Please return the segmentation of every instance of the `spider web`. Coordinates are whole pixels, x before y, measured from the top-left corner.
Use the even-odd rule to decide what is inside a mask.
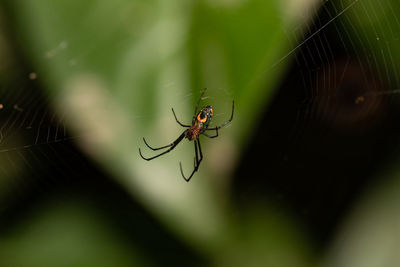
[[[69,167],[78,164],[73,159],[79,155],[72,142],[76,137],[69,135],[63,116],[59,116],[52,112],[50,100],[39,91],[36,79],[38,75],[34,72],[28,72],[25,77],[19,77],[3,85],[0,91],[1,104],[0,119],[1,124],[0,131],[0,173],[4,179],[0,180],[2,197],[20,198],[24,195],[24,190],[35,184],[48,185],[49,181],[47,177],[51,177],[55,182],[61,176],[66,177],[74,175],[74,170]],[[21,79],[25,81],[21,88]]]
[[[297,124],[294,128],[295,134],[299,134],[299,128],[305,129],[310,121],[316,122],[324,126],[319,129],[326,132],[321,135],[334,132],[346,135],[356,135],[373,129],[385,116],[387,112],[389,99],[394,102],[398,94],[398,74],[392,50],[383,43],[397,40],[396,35],[388,36],[387,31],[377,30],[382,25],[375,25],[371,17],[379,13],[384,14],[385,8],[394,11],[390,1],[383,1],[375,7],[368,6],[371,2],[363,1],[334,2],[330,1],[325,3],[319,11],[319,15],[312,24],[308,25],[308,41],[301,46],[295,58],[296,76],[303,86],[298,86],[302,99],[297,115]],[[363,30],[358,30],[354,24],[362,24],[359,17],[367,17],[374,30],[375,36],[374,40]],[[384,21],[389,25],[399,25],[396,18],[392,17],[392,22]],[[372,9],[377,13],[370,13]],[[351,12],[351,16],[347,15]]]
[[[295,27],[286,32],[287,37],[292,43],[292,48],[271,67],[275,68],[287,60],[291,60],[291,65],[281,84],[277,94],[254,136],[254,151],[269,151],[261,156],[247,153],[243,166],[247,169],[240,169],[238,177],[253,177],[252,181],[245,180],[236,181],[235,187],[241,202],[256,195],[268,196],[281,205],[288,205],[290,209],[307,223],[316,240],[326,244],[337,225],[352,204],[381,169],[398,156],[399,141],[397,137],[399,133],[395,126],[399,112],[399,52],[398,48],[400,23],[398,18],[399,6],[398,2],[387,0],[378,2],[361,0],[347,1],[324,1],[315,11],[316,15],[311,23],[307,25],[305,31],[299,27]]]
[[[311,121],[319,121],[326,124],[326,131],[354,131],[371,127],[371,121],[378,121],[384,117],[386,103],[396,101],[395,97],[400,93],[398,70],[393,48],[386,44],[396,42],[399,37],[393,27],[400,27],[399,21],[396,16],[396,3],[389,0],[380,1],[371,9],[371,2],[356,0],[352,1],[325,1],[314,11],[319,14],[307,27],[305,34],[299,35],[304,29],[297,27],[286,33],[293,48],[259,75],[276,67],[284,61],[294,60],[294,65],[300,71],[295,78],[302,85],[295,93],[302,98],[301,104],[296,107],[296,119],[292,129],[292,143],[296,143],[306,133]],[[56,116],[49,107],[51,101],[38,91],[36,81],[46,75],[26,70],[24,76],[6,85],[0,90],[1,99],[0,156],[4,159],[0,169],[6,176],[14,175],[20,171],[18,165],[23,164],[21,168],[36,171],[37,162],[45,161],[53,164],[58,159],[62,166],[68,168],[68,162],[62,154],[64,150],[68,150],[72,140],[80,136],[70,136],[64,121],[64,115]],[[367,23],[372,25],[376,37],[373,41],[366,32],[358,30],[354,24],[354,17],[360,21],[362,17],[367,19]],[[354,75],[358,76],[357,83],[367,85],[364,91],[338,91],[337,88],[347,88],[352,86],[345,86]],[[45,57],[52,57],[68,49],[68,42],[62,39],[58,45],[46,52]],[[385,21],[375,25],[376,17],[389,10],[390,16],[385,16]],[[145,119],[149,116],[164,116],[164,112],[157,114],[138,114],[137,119]],[[190,101],[191,94],[177,97],[184,101]],[[22,88],[16,89],[20,84],[20,79],[25,79],[25,84]],[[79,65],[79,61],[68,62],[72,66]],[[350,102],[347,107],[342,99]],[[364,42],[360,48],[356,45]],[[373,49],[377,45],[381,49]],[[357,108],[352,110],[354,103]]]

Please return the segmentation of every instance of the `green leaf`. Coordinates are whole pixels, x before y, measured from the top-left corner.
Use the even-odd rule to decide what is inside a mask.
[[[81,148],[108,171],[164,223],[199,249],[209,251],[223,242],[227,226],[231,224],[228,205],[229,179],[240,156],[241,147],[250,139],[252,130],[271,97],[291,54],[289,42],[292,36],[286,36],[286,29],[306,23],[311,15],[309,11],[318,1],[240,1],[160,1],[72,1],[28,0],[8,3],[19,36],[41,82],[45,87],[57,111],[64,116]],[[185,141],[169,154],[150,162],[141,159],[138,152],[139,146],[147,156],[154,152],[146,149],[142,141],[144,135],[153,146],[165,145],[173,141],[183,130],[176,123],[170,110],[173,106],[181,121],[189,124],[193,115],[193,107],[203,86],[208,88],[207,99],[202,102],[212,104],[217,114],[213,120],[213,126],[229,119],[232,100],[235,100],[235,116],[230,126],[220,130],[220,138],[211,140],[202,139],[204,159],[198,172],[188,184],[181,177],[178,162],[182,161],[185,174],[193,169],[193,146]]]

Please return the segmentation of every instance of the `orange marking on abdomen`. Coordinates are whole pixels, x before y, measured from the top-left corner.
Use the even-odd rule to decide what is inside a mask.
[[[198,114],[197,119],[198,121],[203,123],[206,122],[207,118],[206,115],[202,120],[201,115],[201,113],[199,113],[199,116]]]

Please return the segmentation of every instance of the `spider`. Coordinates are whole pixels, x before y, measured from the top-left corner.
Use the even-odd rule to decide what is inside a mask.
[[[171,151],[186,137],[189,141],[194,141],[195,156],[194,161],[194,168],[192,172],[189,177],[186,177],[183,172],[181,162],[179,162],[180,166],[180,169],[182,176],[188,183],[196,171],[197,172],[201,162],[203,158],[199,137],[203,135],[209,138],[213,138],[218,137],[218,130],[231,122],[233,118],[234,108],[234,100],[232,103],[232,111],[230,119],[218,126],[212,128],[208,128],[213,114],[213,108],[208,105],[204,107],[197,113],[198,106],[206,90],[206,87],[202,92],[200,97],[195,107],[194,114],[191,125],[186,125],[182,123],[178,120],[173,108],[172,109],[173,114],[177,123],[181,126],[187,128],[175,141],[168,145],[156,148],[151,147],[146,141],[144,137],[143,140],[147,147],[154,151],[164,149],[168,149],[163,152],[152,157],[147,158],[143,156],[140,147],[139,149],[139,153],[141,157],[145,160],[149,161],[159,157]],[[215,135],[208,135],[205,131],[215,131]]]

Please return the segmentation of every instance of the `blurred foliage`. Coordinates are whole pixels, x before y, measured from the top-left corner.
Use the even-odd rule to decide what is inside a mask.
[[[221,1],[131,1],[125,0],[107,1],[25,0],[2,3],[2,8],[16,43],[30,63],[40,84],[58,115],[64,117],[79,146],[175,235],[197,252],[218,266],[311,266],[317,261],[314,257],[311,244],[300,225],[280,207],[255,201],[247,204],[246,214],[237,214],[229,201],[230,181],[234,169],[241,157],[240,153],[251,140],[252,132],[274,93],[286,69],[295,39],[302,37],[303,31],[319,6],[319,1],[294,0],[280,1],[241,0]],[[62,201],[60,206],[38,207],[36,215],[28,216],[28,221],[1,238],[0,261],[3,265],[38,266],[70,265],[79,266],[145,266],[155,264],[137,250],[116,237],[89,207]],[[181,133],[169,109],[173,106],[182,122],[190,122],[200,90],[208,87],[206,102],[214,106],[217,114],[213,122],[216,126],[230,115],[231,101],[235,99],[235,117],[231,126],[220,131],[221,139],[203,142],[205,158],[201,168],[190,183],[185,183],[180,177],[178,161],[182,160],[185,171],[191,170],[193,147],[183,143],[171,155],[150,163],[143,161],[138,154],[138,147],[143,147],[142,136],[156,146],[169,143]],[[355,7],[346,14],[355,32],[366,32]],[[391,53],[391,66],[381,57],[386,71],[399,62],[397,52]],[[377,19],[367,21],[378,26],[372,28],[384,35],[389,35]],[[349,1],[350,5],[368,7],[371,3]],[[361,47],[367,51],[382,51],[371,44]],[[336,253],[326,256],[327,266],[334,261]],[[396,42],[391,40],[387,51],[395,51]],[[293,37],[286,34],[295,27],[300,29]],[[0,55],[7,54],[6,44],[0,48]],[[65,252],[70,254],[67,261],[60,262]],[[361,35],[370,41],[374,33]],[[387,11],[396,12],[396,8],[390,7]],[[1,184],[6,184],[7,178],[0,180]],[[354,31],[349,37],[358,36]]]
[[[149,260],[144,260],[142,255],[121,238],[117,238],[115,233],[110,233],[110,229],[102,217],[95,213],[94,208],[84,201],[77,199],[72,201],[65,199],[52,199],[52,201],[34,208],[26,217],[26,221],[1,238],[0,253],[0,266],[150,266]]]
[[[246,143],[245,137],[268,99],[280,76],[283,64],[271,69],[271,65],[280,59],[288,49],[288,40],[283,29],[295,23],[306,23],[310,16],[305,16],[298,20],[286,10],[294,6],[291,1],[219,1],[190,2],[184,1],[90,1],[85,2],[57,1],[11,1],[5,5],[13,20],[12,25],[24,53],[31,61],[39,82],[43,85],[55,108],[66,120],[76,136],[82,136],[78,140],[82,148],[103,166],[162,221],[197,250],[203,253],[212,254],[228,244],[235,247],[241,243],[240,238],[236,240],[237,217],[230,215],[230,209],[226,202],[229,173],[237,162],[240,145]],[[215,124],[224,121],[229,115],[232,98],[236,103],[234,123],[224,131],[224,138],[217,142],[205,145],[206,157],[201,170],[189,184],[183,182],[179,173],[177,159],[190,159],[193,152],[191,146],[183,146],[174,152],[174,156],[147,164],[138,155],[138,147],[142,135],[156,143],[170,142],[178,133],[169,107],[174,106],[182,121],[190,121],[193,107],[202,87],[209,87],[207,94],[210,102],[221,116],[215,116]],[[290,247],[294,254],[303,255],[308,246],[294,238]],[[293,228],[290,224],[279,231],[290,239]],[[267,239],[259,240],[258,249],[262,249],[262,244],[275,241]],[[224,254],[215,254],[215,258],[230,257]],[[310,0],[302,9],[315,4]],[[291,262],[279,266],[292,266]],[[283,217],[275,220],[287,220]],[[243,257],[242,262],[249,258]]]
[[[400,202],[400,185],[399,172],[398,168],[388,168],[379,178],[386,182],[375,184],[370,187],[361,199],[360,203],[355,207],[350,217],[344,226],[344,230],[340,231],[332,247],[328,252],[323,266],[334,267],[345,267],[350,266],[355,267],[394,266],[398,266],[400,259],[398,252],[397,245],[400,235],[399,227],[400,223],[400,218],[398,213]]]

